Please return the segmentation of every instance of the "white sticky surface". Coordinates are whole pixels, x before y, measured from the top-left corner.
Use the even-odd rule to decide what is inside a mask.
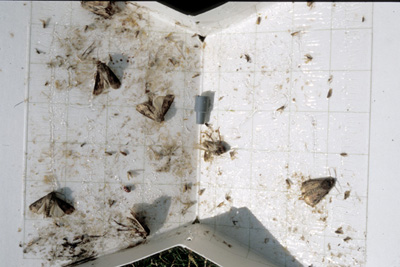
[[[381,89],[382,82],[397,78],[392,72],[376,72],[384,66],[379,55],[386,47],[385,38],[371,39],[376,30],[382,33],[391,22],[375,23],[388,12],[395,12],[394,7],[365,3],[314,3],[312,9],[304,3],[278,3],[266,9],[259,8],[253,16],[214,35],[207,36],[205,47],[188,31],[146,14],[137,21],[147,34],[135,40],[136,32],[124,32],[124,38],[115,39],[120,33],[94,30],[79,51],[95,40],[102,41],[93,55],[107,62],[109,53],[118,59],[133,55],[129,63],[116,68],[116,73],[123,76],[122,88],[94,98],[91,94],[93,83],[94,65],[90,63],[80,65],[78,71],[47,67],[46,63],[56,55],[65,53],[58,40],[72,36],[94,21],[95,16],[80,8],[79,2],[36,2],[25,5],[21,3],[2,3],[4,10],[27,9],[25,18],[32,16],[29,24],[17,24],[15,30],[2,28],[8,38],[17,40],[21,47],[29,47],[28,71],[27,128],[24,210],[24,224],[18,225],[19,215],[2,206],[2,210],[10,214],[9,220],[1,222],[9,229],[6,240],[16,240],[14,246],[3,243],[2,255],[14,255],[10,266],[18,261],[20,266],[40,266],[46,253],[23,253],[17,243],[25,244],[54,222],[31,213],[27,207],[30,203],[52,190],[62,188],[75,201],[76,214],[62,219],[76,224],[70,234],[102,232],[110,225],[110,218],[125,218],[133,204],[145,203],[154,219],[159,213],[164,217],[151,223],[157,233],[193,220],[197,213],[204,223],[212,225],[277,263],[288,266],[299,264],[316,266],[397,265],[399,256],[395,248],[398,240],[391,230],[396,225],[390,211],[396,209],[394,165],[385,166],[387,180],[383,185],[380,181],[381,172],[376,160],[381,155],[379,117],[390,105],[395,106],[395,97],[383,98],[384,94],[373,94]],[[222,137],[237,153],[234,160],[228,152],[209,164],[199,159],[196,166],[198,130],[194,124],[193,96],[201,91],[215,91],[214,106],[210,121],[215,129],[220,127]],[[135,105],[146,100],[143,93],[146,81],[153,78],[157,80],[152,85],[157,92],[173,92],[176,96],[175,105],[164,126],[157,130],[135,111]],[[181,149],[174,160],[191,171],[190,175],[172,169],[168,174],[155,173],[156,164],[152,164],[150,146],[171,140],[171,135]],[[314,210],[299,199],[301,181],[330,175],[338,177],[338,184]],[[16,177],[14,169],[20,170],[21,138],[14,134],[22,131],[22,112],[12,112],[11,108],[4,111],[9,122],[21,121],[3,134],[20,149],[7,151],[4,167],[6,175]],[[99,254],[126,246],[123,236],[101,240],[96,250]],[[18,67],[0,66],[3,78],[22,75],[25,59],[21,52]],[[148,68],[149,60],[154,60],[154,54],[165,60],[154,71]],[[125,157],[118,153],[112,157],[102,154],[106,150],[128,149],[130,153]],[[22,101],[23,93],[17,92],[4,108]],[[17,179],[2,186],[19,191],[22,186]],[[135,184],[134,190],[127,195],[120,187],[127,182]],[[371,109],[371,94],[384,102],[377,108]],[[127,181],[126,171],[132,168],[139,172],[135,179]],[[182,65],[172,66],[167,59],[172,56],[181,59]],[[106,205],[109,196],[118,201],[113,211]],[[184,205],[197,199],[197,203],[182,216]],[[193,183],[192,190],[183,195],[182,184]],[[52,17],[48,28],[43,29],[40,20]],[[381,209],[380,194],[387,195],[385,209]],[[57,177],[57,182],[45,182],[44,175]],[[243,216],[230,207],[249,209]],[[165,41],[170,32],[174,32],[173,42]],[[127,21],[128,28],[137,29],[135,22]],[[343,227],[344,235],[334,234],[338,227]],[[287,177],[294,183],[289,190],[285,181]],[[397,150],[392,150],[391,159],[399,158]],[[395,90],[395,83],[386,85],[388,91]],[[333,92],[331,99],[325,98],[330,87]],[[396,125],[394,117],[387,118],[389,124]],[[349,190],[351,196],[344,201],[344,192]],[[199,189],[206,189],[201,196],[196,196]],[[112,29],[122,22],[112,21]],[[47,54],[36,54],[35,47]],[[306,63],[306,54],[314,58]],[[348,236],[352,238],[348,243],[342,240]],[[258,16],[262,18],[260,24],[255,24]],[[196,168],[200,168],[200,176],[196,177]],[[275,110],[284,106],[282,114]],[[388,245],[394,249],[382,251]],[[245,54],[252,59],[248,63]],[[383,258],[384,252],[391,252]]]

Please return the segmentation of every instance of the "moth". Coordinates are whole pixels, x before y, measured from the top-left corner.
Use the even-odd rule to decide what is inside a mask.
[[[113,5],[115,4],[111,1],[81,1],[81,5],[83,8],[88,10],[95,14],[107,19],[111,18],[114,14],[118,12],[118,9]]]
[[[323,198],[323,197],[327,195],[334,186],[336,182],[336,179],[332,177],[327,177],[325,178],[311,179],[307,181],[303,182],[301,188],[302,196],[301,198],[309,205],[313,207],[319,203]]]
[[[61,217],[65,214],[70,214],[74,212],[75,208],[71,205],[65,201],[63,200],[58,196],[60,193],[54,191],[34,202],[29,206],[29,208],[32,212],[40,214],[44,214],[45,217]]]
[[[205,140],[201,142],[200,147],[199,149],[204,150],[204,161],[209,162],[213,159],[213,156],[217,156],[221,155],[226,152],[227,152],[227,149],[222,142],[219,130],[217,130],[218,134],[218,140],[214,140],[214,139],[210,133],[204,132],[202,133],[209,138],[209,140]]]
[[[132,237],[139,236],[145,239],[148,235],[149,235],[150,231],[144,224],[140,223],[138,219],[136,217],[136,213],[131,210],[131,212],[130,212],[132,217],[127,217],[127,218],[130,223],[130,225],[126,225],[118,222],[114,220],[114,222],[123,227],[124,228],[118,228],[117,231],[127,231],[131,232],[131,235]]]
[[[100,61],[97,61],[97,70],[95,76],[95,84],[93,92],[94,95],[98,95],[101,94],[106,87],[110,87],[114,89],[116,89],[120,88],[121,84],[120,80],[117,77],[111,70],[108,66]]]
[[[154,94],[149,93],[148,96],[149,96],[149,100],[136,106],[136,110],[140,113],[149,118],[159,123],[164,121],[166,113],[167,113],[174,100],[175,96],[171,94],[169,94],[165,96],[159,96],[155,97]]]

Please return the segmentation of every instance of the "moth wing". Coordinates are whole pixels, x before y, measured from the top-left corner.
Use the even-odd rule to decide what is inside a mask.
[[[311,179],[302,183],[301,192],[302,190],[302,196],[304,200],[308,205],[313,206],[314,206],[320,202],[324,196],[326,196],[333,187],[335,183],[335,179],[331,177],[329,177],[325,178]]]
[[[53,193],[50,193],[45,196],[34,202],[29,206],[29,209],[33,212],[38,214],[45,213],[46,210],[48,210],[49,202],[50,204],[51,194]]]
[[[317,188],[319,189],[314,189],[312,192],[304,194],[304,201],[309,205],[313,207],[320,202],[323,198],[325,196],[329,193],[329,190],[328,190],[321,188]]]
[[[95,84],[93,92],[94,95],[98,95],[102,93],[105,87],[105,83],[104,79],[101,74],[99,70],[97,70],[95,77]]]
[[[134,226],[138,231],[139,233],[142,237],[146,237],[149,233],[148,232],[143,226],[136,218],[136,214],[135,213],[131,211],[132,218],[128,217],[129,220]]]
[[[64,212],[58,204],[57,206],[57,202],[53,202],[53,204],[50,208],[49,212],[49,216],[47,217],[61,217],[65,214]]]
[[[56,203],[59,208],[64,212],[62,213],[68,214],[72,214],[70,213],[74,212],[75,208],[71,205],[65,201],[57,197],[56,199]]]
[[[161,106],[162,122],[164,119],[165,114],[167,113],[174,100],[174,98],[175,96],[170,94],[170,95],[165,96],[163,100],[162,107]]]
[[[305,193],[317,188],[321,185],[321,181],[318,179],[311,179],[302,183],[301,190],[302,193]]]
[[[139,103],[136,107],[136,110],[143,115],[153,120],[157,120],[154,107],[149,102],[145,102],[140,104]]]
[[[116,89],[120,88],[121,84],[120,80],[118,78],[114,73],[106,64],[102,63],[101,64],[103,71],[104,78],[110,86],[111,87],[114,89]]]

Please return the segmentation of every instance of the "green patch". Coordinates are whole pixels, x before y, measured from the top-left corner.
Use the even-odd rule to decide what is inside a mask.
[[[201,267],[219,267],[219,266],[188,249],[178,246],[154,255],[134,263],[123,266],[124,267],[136,267],[151,266],[170,267],[174,266]]]

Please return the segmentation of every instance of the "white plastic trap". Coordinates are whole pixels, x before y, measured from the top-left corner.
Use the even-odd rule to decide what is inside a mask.
[[[132,209],[146,217],[146,223],[151,232],[147,243],[113,255],[98,258],[95,264],[107,266],[127,263],[178,244],[185,245],[221,265],[232,266],[232,262],[286,266],[309,265],[320,266],[365,265],[367,176],[371,61],[371,27],[372,5],[367,3],[229,3],[196,17],[185,16],[156,3],[128,3],[111,20],[104,20],[82,8],[79,2],[33,2],[30,44],[30,75],[28,97],[24,230],[24,247],[26,260],[37,259],[54,264],[70,262],[72,258],[98,257],[135,245],[141,241],[118,229],[118,222],[124,222]],[[193,97],[203,93],[212,96],[212,109],[209,122],[230,146],[230,151],[205,163],[199,149],[200,133],[207,128],[196,126]],[[60,190],[74,205],[77,211],[60,219],[46,219],[29,211],[29,204],[53,190]],[[337,185],[314,209],[299,200],[301,183],[310,178],[326,177],[336,175]],[[136,105],[147,100],[147,91],[160,95],[175,94],[175,99],[164,123],[159,124],[148,119],[135,110]],[[122,87],[93,97],[95,65],[94,58],[106,62],[121,80]],[[66,252],[61,243],[85,234],[92,238],[80,251]],[[95,48],[87,58],[82,56],[92,44]],[[125,192],[122,186],[131,186],[132,192]],[[41,20],[49,19],[48,25],[44,29]],[[191,225],[197,216],[201,225]],[[341,226],[344,234],[334,233]]]

